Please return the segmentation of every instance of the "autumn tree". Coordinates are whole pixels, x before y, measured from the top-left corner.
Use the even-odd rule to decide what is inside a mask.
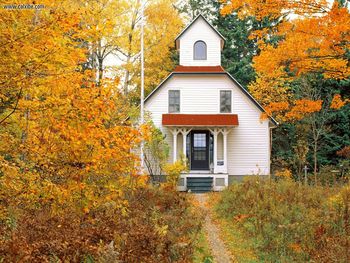
[[[182,21],[177,11],[173,5],[175,1],[171,0],[156,0],[158,1],[147,2],[145,6],[145,32],[144,36],[145,50],[145,80],[146,94],[158,85],[160,81],[166,77],[175,65],[172,59],[172,55],[174,50],[174,40],[182,26]],[[120,37],[117,42],[117,50],[116,54],[121,63],[119,70],[122,76],[121,84],[125,95],[130,93],[133,100],[138,101],[138,95],[140,68],[139,64],[140,54],[140,27],[141,1],[136,0],[134,1],[128,1],[127,11],[121,17],[118,29],[118,33]]]
[[[333,5],[327,1],[287,1],[223,1],[223,7],[221,12],[224,16],[235,12],[242,19],[253,16],[259,21],[275,21],[271,27],[251,32],[250,38],[257,41],[260,51],[253,59],[253,65],[257,75],[257,79],[249,85],[249,91],[266,107],[268,115],[273,115],[282,123],[292,123],[292,127],[301,122],[308,123],[312,136],[312,141],[314,172],[316,177],[317,169],[318,142],[320,137],[325,138],[336,109],[341,111],[348,101],[346,92],[341,89],[332,90],[327,88],[327,92],[320,86],[313,84],[310,92],[310,85],[301,85],[303,79],[318,79],[317,83],[328,87],[327,82],[344,82],[349,78],[350,72],[348,64],[349,59],[348,52],[349,48],[350,16],[349,11],[342,1],[334,1]],[[332,94],[335,98],[330,98],[325,94]],[[277,40],[271,42],[271,38]],[[347,112],[345,107],[343,113]]]
[[[81,69],[89,51],[80,45],[81,41],[86,35],[81,23],[86,12],[78,2],[64,1],[56,5],[48,1],[43,3],[46,7],[41,10],[16,10],[3,12],[2,18],[0,51],[2,62],[0,67],[2,108],[1,117],[0,154],[2,179],[9,183],[8,188],[3,187],[2,197],[6,198],[8,211],[17,207],[22,199],[11,199],[11,196],[23,196],[23,205],[28,205],[41,207],[47,205],[53,209],[59,207],[66,207],[70,204],[84,214],[109,196],[117,198],[122,203],[120,196],[123,186],[136,174],[137,158],[130,150],[139,142],[139,132],[124,124],[125,115],[122,98],[115,88],[119,83],[103,80],[98,88],[92,80],[94,75],[93,71]],[[104,194],[92,191],[97,186],[105,189]],[[28,184],[18,183],[21,177]],[[4,191],[11,188],[16,192]]]
[[[188,262],[193,254],[194,241],[200,228],[199,219],[190,207],[190,203],[176,192],[151,187],[146,184],[147,177],[139,174],[139,159],[134,150],[142,139],[148,139],[147,127],[143,127],[142,138],[139,130],[131,126],[125,118],[130,113],[126,103],[127,99],[119,88],[123,74],[118,74],[110,78],[106,70],[106,58],[118,48],[124,48],[122,24],[129,2],[122,6],[120,1],[65,1],[55,2],[44,0],[39,3],[45,6],[41,9],[17,9],[1,11],[0,38],[0,150],[0,262],[49,262],[53,261],[72,262],[132,262],[139,260],[143,262]],[[171,63],[170,52],[176,22],[163,23],[162,17],[166,15],[178,19],[177,12],[171,12],[171,0],[148,3],[146,12],[150,23],[147,42],[148,50],[154,56],[149,61],[149,81],[154,82],[167,71],[162,66],[163,61]],[[137,86],[137,59],[130,69],[134,73],[132,85]],[[140,48],[135,39],[134,47]],[[186,247],[178,246],[186,242]],[[16,5],[18,1],[8,3]]]
[[[350,73],[348,65],[347,50],[349,47],[349,29],[350,16],[347,8],[339,6],[337,1],[330,7],[328,1],[270,1],[269,5],[259,1],[249,1],[245,4],[241,1],[228,1],[221,11],[224,15],[236,10],[241,17],[252,15],[260,20],[274,18],[282,21],[270,30],[259,30],[253,33],[251,37],[259,40],[261,51],[254,59],[254,67],[257,72],[259,79],[253,84],[253,94],[267,88],[266,82],[274,84],[272,86],[279,90],[277,82],[282,81],[282,84],[308,73],[321,73],[326,78],[343,79],[348,77]],[[280,41],[276,44],[271,44],[266,41],[274,35],[280,36]],[[287,19],[290,14],[298,15],[297,19]]]
[[[121,38],[120,29],[120,25],[124,15],[128,10],[128,6],[127,1],[93,0],[95,1],[80,1],[79,6],[84,9],[84,14],[81,25],[84,30],[84,34],[82,37],[81,41],[86,47],[89,53],[87,62],[83,64],[86,68],[94,70],[94,78],[97,84],[100,85],[105,74],[106,69],[112,72],[108,72],[110,76],[108,77],[113,77],[113,68],[106,66],[106,60],[113,55],[117,51],[119,38]]]

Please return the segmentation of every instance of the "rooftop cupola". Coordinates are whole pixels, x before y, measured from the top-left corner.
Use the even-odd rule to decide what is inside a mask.
[[[178,49],[180,54],[180,59],[179,64],[182,66],[221,66],[221,51],[224,45],[224,38],[202,15],[198,15],[175,39],[177,51]]]

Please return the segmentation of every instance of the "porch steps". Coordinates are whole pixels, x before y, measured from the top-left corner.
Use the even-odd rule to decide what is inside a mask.
[[[212,177],[187,177],[187,190],[189,190],[192,192],[197,193],[201,193],[208,192],[212,191],[213,179]]]

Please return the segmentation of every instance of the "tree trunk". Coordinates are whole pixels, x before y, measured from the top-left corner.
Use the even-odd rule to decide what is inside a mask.
[[[126,69],[125,75],[123,88],[124,92],[124,95],[127,96],[128,94],[128,93],[129,77],[130,73],[128,69]],[[130,60],[130,59],[128,56],[126,64],[128,65]]]
[[[100,56],[98,59],[98,76],[97,85],[100,86],[102,81],[103,75],[103,60]]]
[[[138,10],[134,10],[134,11],[130,27],[130,31],[128,35],[128,49],[126,55],[126,66],[124,82],[123,87],[124,94],[127,95],[129,91],[128,89],[129,85],[130,72],[129,68],[128,68],[131,61],[132,55],[132,47],[134,32],[136,26]],[[140,0],[138,0],[136,4],[136,6],[140,6]]]
[[[103,75],[103,62],[102,47],[101,40],[100,38],[97,42],[96,59],[98,64],[97,67],[97,78],[96,83],[97,81],[97,86],[100,86],[102,81]]]
[[[314,162],[314,175],[315,185],[317,182],[317,161],[318,163],[317,154],[318,146],[317,139],[315,139],[314,146],[314,152],[313,156]]]

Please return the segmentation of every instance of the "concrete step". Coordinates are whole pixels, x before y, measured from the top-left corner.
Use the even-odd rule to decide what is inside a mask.
[[[199,193],[203,193],[207,192],[212,191],[212,188],[213,178],[209,177],[188,177],[187,180],[187,189],[190,190],[191,190],[191,192]]]
[[[212,183],[187,183],[187,187],[212,187]]]
[[[213,178],[207,177],[203,177],[205,178],[201,177],[191,178],[192,177],[187,177],[187,181],[190,182],[213,182]]]

